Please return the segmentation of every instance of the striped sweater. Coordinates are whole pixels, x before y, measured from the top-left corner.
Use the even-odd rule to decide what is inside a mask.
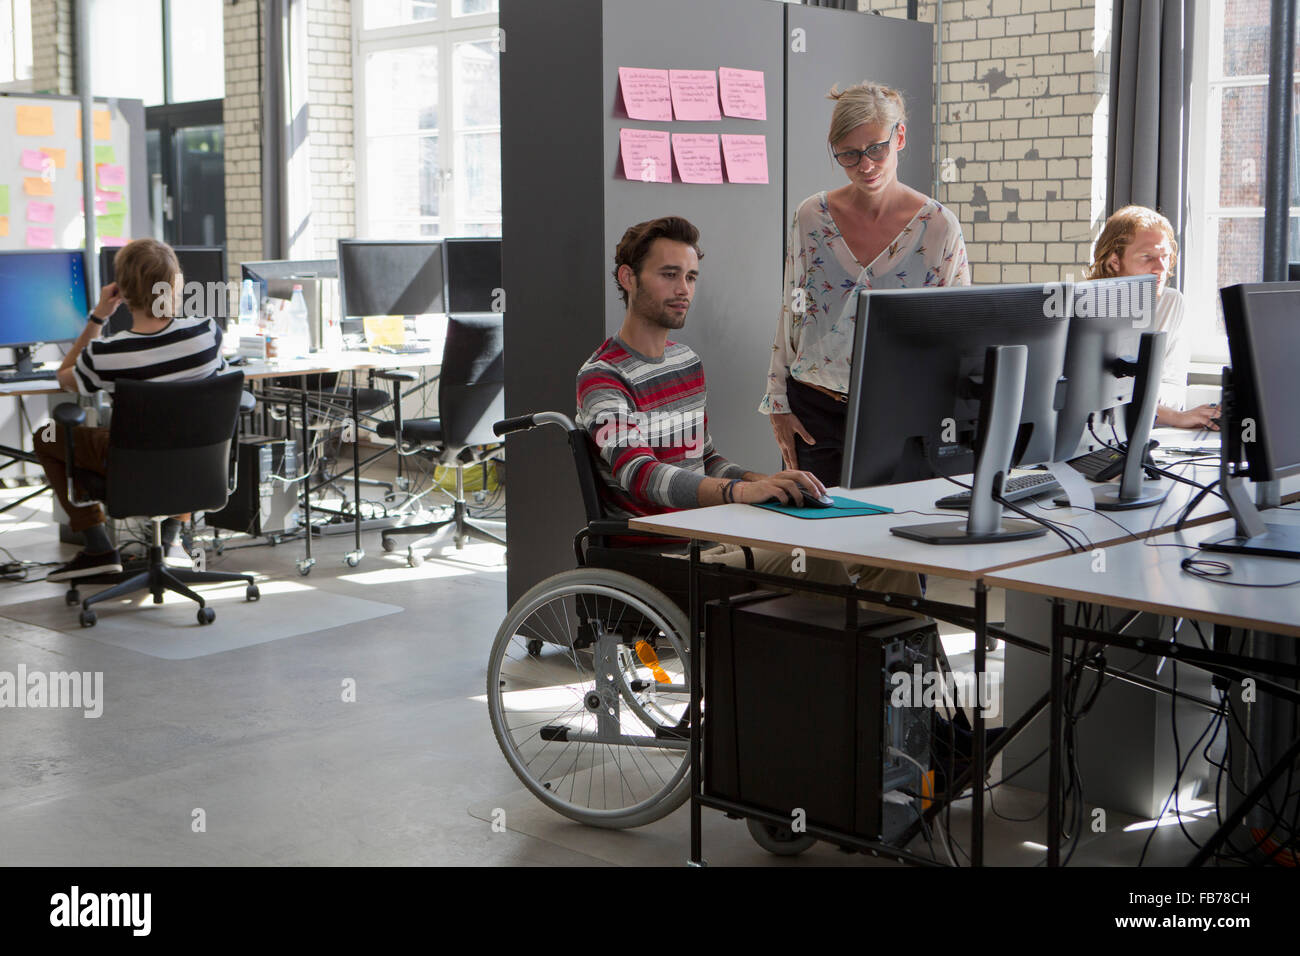
[[[99,339],[92,339],[81,352],[74,366],[78,392],[89,395],[101,389],[111,394],[118,379],[145,381],[186,381],[206,378],[225,370],[226,364],[221,354],[222,332],[215,322],[207,318],[175,318],[160,332],[145,334],[127,330]]]
[[[634,351],[616,337],[606,340],[580,369],[577,379],[578,424],[588,431],[600,452],[598,463],[603,501],[612,517],[632,517],[697,507],[698,489],[705,477],[741,478],[746,470],[729,462],[715,451],[707,429],[705,376],[700,358],[685,344],[668,342],[663,357],[656,360]]]

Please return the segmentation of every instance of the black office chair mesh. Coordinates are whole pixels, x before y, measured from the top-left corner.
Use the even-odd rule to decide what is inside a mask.
[[[162,603],[165,590],[181,594],[199,603],[198,623],[212,623],[216,614],[188,584],[246,582],[246,600],[255,601],[261,596],[252,576],[246,574],[170,568],[164,565],[160,525],[167,516],[191,512],[220,510],[235,487],[238,417],[243,396],[243,372],[236,372],[182,383],[121,381],[115,387],[106,476],[74,467],[72,426],[84,424],[86,410],[70,403],[58,406],[52,414],[63,432],[68,465],[69,498],[76,504],[92,503],[78,499],[77,487],[103,505],[112,518],[150,517],[153,531],[147,568],[82,601],[81,624],[87,628],[97,621],[92,605],[148,588],[156,603]],[[81,600],[75,583],[67,593],[67,602],[74,605]]]
[[[400,435],[398,454],[428,453],[437,464],[454,467],[456,482],[452,517],[444,520],[388,529],[381,534],[385,552],[395,549],[394,535],[421,535],[408,549],[408,563],[416,567],[423,559],[420,549],[445,529],[453,528],[455,545],[460,550],[469,537],[504,545],[506,541],[475,523],[467,514],[464,493],[464,469],[488,459],[483,447],[498,444],[491,424],[502,417],[504,408],[503,313],[449,316],[438,389],[439,417],[401,420],[400,403],[395,404],[395,420],[378,424],[377,434],[388,439]]]

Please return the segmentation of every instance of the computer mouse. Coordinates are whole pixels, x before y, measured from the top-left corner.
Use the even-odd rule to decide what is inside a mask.
[[[802,507],[813,508],[829,508],[834,507],[835,503],[833,499],[829,495],[814,496],[804,492],[803,498]]]

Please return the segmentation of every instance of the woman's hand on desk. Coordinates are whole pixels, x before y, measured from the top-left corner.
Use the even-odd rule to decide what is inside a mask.
[[[798,463],[795,442],[795,435],[801,437],[808,446],[816,443],[804,427],[797,416],[792,413],[773,413],[769,415],[771,425],[781,452],[784,465],[791,470],[797,469]]]

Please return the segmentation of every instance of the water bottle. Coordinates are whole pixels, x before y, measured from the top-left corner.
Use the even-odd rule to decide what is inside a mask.
[[[253,280],[247,278],[242,281],[239,308],[239,324],[246,326],[256,326],[258,322],[258,299]]]
[[[310,334],[307,308],[301,285],[294,285],[290,302],[285,311],[285,355],[306,356],[310,350]]]

